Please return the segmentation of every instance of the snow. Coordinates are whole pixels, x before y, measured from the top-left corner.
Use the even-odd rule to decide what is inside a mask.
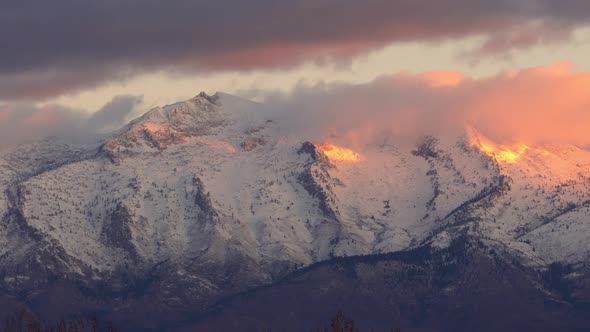
[[[392,252],[408,249],[430,241],[435,248],[445,248],[461,229],[508,248],[534,264],[548,264],[555,261],[577,262],[588,259],[590,252],[584,241],[590,234],[590,223],[586,217],[590,195],[589,187],[590,152],[571,146],[545,146],[527,149],[515,163],[502,162],[485,153],[465,135],[445,140],[431,140],[434,155],[416,153],[416,147],[386,144],[363,147],[359,162],[331,161],[335,167],[327,168],[310,162],[309,156],[297,152],[306,138],[284,136],[281,126],[257,111],[260,105],[225,94],[218,94],[216,98],[200,95],[190,100],[153,109],[102,141],[83,145],[70,145],[48,141],[42,144],[21,147],[0,159],[0,186],[18,188],[19,198],[11,202],[4,189],[0,197],[0,213],[6,214],[11,206],[22,211],[27,225],[79,261],[98,271],[107,273],[128,264],[147,268],[165,260],[193,259],[207,252],[207,259],[224,260],[230,250],[237,250],[261,264],[286,261],[302,265],[336,256]],[[1,256],[13,248],[40,245],[30,238],[13,236],[14,224],[5,217],[0,232]],[[316,197],[307,192],[299,178],[309,167],[319,187],[329,193],[328,207],[336,213],[334,217],[326,215]],[[123,209],[130,218],[113,225],[113,214]],[[197,203],[198,197],[207,197],[212,209]],[[466,223],[464,212],[472,218]],[[508,187],[502,187],[504,176]]]

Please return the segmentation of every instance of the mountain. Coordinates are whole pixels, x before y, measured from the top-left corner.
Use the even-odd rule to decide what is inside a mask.
[[[590,327],[584,318],[590,299],[590,246],[586,245],[590,234],[590,152],[578,147],[562,145],[498,145],[469,128],[455,137],[426,137],[412,146],[393,141],[365,145],[358,151],[329,142],[313,142],[293,134],[281,118],[261,110],[261,105],[222,93],[212,96],[202,93],[190,100],[152,109],[118,131],[84,144],[73,144],[55,137],[19,147],[0,156],[0,184],[4,189],[0,197],[0,309],[23,305],[42,316],[91,313],[110,318],[130,329],[201,328],[224,322],[252,322],[251,329],[267,328],[290,330],[264,323],[264,316],[247,311],[268,308],[269,298],[282,298],[324,289],[325,296],[316,300],[328,311],[346,303],[362,303],[398,311],[392,317],[405,327],[447,330],[462,320],[447,307],[467,308],[480,298],[490,302],[481,308],[490,313],[482,322],[519,309],[536,329],[549,312],[569,324],[550,324],[544,327],[577,330]],[[306,306],[286,306],[301,328],[312,329],[314,321],[305,319]],[[491,326],[528,326],[511,315]],[[515,306],[502,309],[501,293],[516,301],[512,294],[522,294]],[[373,314],[358,309],[351,308],[365,321],[375,321]],[[406,310],[399,307],[415,298],[421,304]],[[454,330],[474,328],[472,320]],[[288,312],[272,306],[277,318]],[[349,291],[358,287],[372,289],[364,293]],[[340,293],[335,280],[343,279]],[[427,311],[422,321],[415,317]],[[362,277],[373,274],[372,281]]]
[[[472,237],[463,237],[452,242],[447,248],[434,250],[428,246],[394,253],[340,258],[318,263],[293,273],[269,286],[257,288],[220,301],[203,314],[184,324],[182,331],[229,331],[233,330],[264,331],[268,330],[307,331],[326,325],[326,317],[331,317],[336,307],[352,316],[361,331],[390,331],[397,327],[405,331],[586,331],[590,323],[587,306],[573,305],[565,299],[574,285],[563,279],[565,273],[559,265],[552,265],[548,271],[540,272],[507,257],[502,253],[491,250],[483,243]]]

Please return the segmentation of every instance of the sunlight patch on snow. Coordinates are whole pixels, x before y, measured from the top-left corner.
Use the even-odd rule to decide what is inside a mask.
[[[153,133],[162,130],[162,126],[152,122],[144,122],[142,125],[144,129],[148,131]]]
[[[213,149],[217,150],[221,150],[230,153],[235,153],[237,150],[234,146],[225,141],[221,140],[217,140],[204,137],[198,137],[194,139],[197,143],[202,144]]]
[[[519,163],[525,155],[529,157],[548,157],[552,155],[552,153],[545,149],[538,147],[532,147],[523,143],[517,144],[510,146],[502,145],[498,145],[488,142],[481,142],[477,145],[481,151],[487,154],[500,162],[511,164]]]
[[[492,143],[487,143],[481,142],[479,146],[481,151],[495,158],[498,162],[514,163],[518,162],[521,156],[525,153],[531,148],[525,144],[519,144],[514,147],[498,146]]]
[[[319,144],[315,146],[326,155],[330,160],[335,161],[356,162],[360,162],[361,158],[360,154],[350,149],[342,147],[337,146],[330,143],[326,143],[322,144]]]
[[[547,150],[539,147],[532,147],[522,142],[508,145],[504,145],[498,144],[480,134],[474,129],[471,130],[471,144],[475,146],[484,153],[490,156],[500,163],[513,164],[518,163],[525,155],[530,156],[536,156],[547,157],[552,154]]]

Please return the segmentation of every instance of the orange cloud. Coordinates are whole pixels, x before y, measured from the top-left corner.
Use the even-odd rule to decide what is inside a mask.
[[[507,75],[503,75],[487,80],[467,84],[458,91],[462,98],[461,104],[456,106],[461,108],[466,121],[471,123],[486,135],[495,139],[534,142],[565,142],[577,144],[590,144],[590,76],[589,72],[576,72],[572,64],[557,63],[549,66],[526,69]]]
[[[590,72],[578,71],[572,63],[556,63],[551,65],[508,72],[484,79],[473,79],[453,71],[438,71],[412,75],[405,73],[382,77],[367,84],[353,85],[341,84],[301,87],[292,94],[269,96],[266,103],[268,114],[284,126],[287,134],[298,138],[320,142],[327,142],[353,149],[367,143],[381,143],[389,139],[414,138],[426,135],[444,135],[461,133],[466,126],[473,127],[498,145],[511,147],[520,144],[532,146],[538,143],[567,143],[590,147]],[[0,107],[0,139],[4,142],[22,138],[34,138],[57,132],[66,132],[71,128],[110,128],[123,122],[128,112],[136,106],[135,98],[112,101],[101,111],[90,117],[59,106],[48,106],[40,108],[5,104]],[[519,152],[517,147],[509,151]]]
[[[387,138],[414,137],[427,134],[440,135],[462,131],[467,126],[475,127],[485,136],[500,144],[532,144],[550,142],[590,145],[590,72],[577,71],[571,63],[557,63],[550,65],[509,72],[485,79],[472,79],[455,72],[438,71],[415,75],[399,74],[380,78],[368,84],[321,86],[300,89],[290,96],[270,98],[270,108],[287,110],[283,115],[291,128],[299,134],[317,140],[329,139],[352,146],[365,143],[382,141]]]
[[[430,71],[424,73],[420,75],[421,77],[432,85],[436,87],[452,86],[456,86],[464,81],[466,77],[463,73],[455,71]]]

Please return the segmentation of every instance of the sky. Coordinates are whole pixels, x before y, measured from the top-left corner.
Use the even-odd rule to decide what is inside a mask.
[[[440,126],[433,118],[450,119],[449,128],[469,122],[499,140],[558,141],[579,144],[590,144],[584,125],[590,125],[587,83],[590,69],[590,2],[583,0],[450,0],[428,1],[404,0],[199,0],[101,0],[56,0],[49,2],[24,0],[0,3],[0,141],[12,144],[74,129],[81,132],[111,130],[151,107],[190,98],[202,91],[211,93],[221,91],[268,103],[277,108],[290,110],[289,121],[302,130],[310,120],[325,127],[342,128],[357,126],[361,117],[362,132],[400,131],[390,124],[375,129],[375,123],[405,123],[414,127]],[[361,114],[339,104],[342,98],[355,105],[369,97],[373,98],[371,111]]]

